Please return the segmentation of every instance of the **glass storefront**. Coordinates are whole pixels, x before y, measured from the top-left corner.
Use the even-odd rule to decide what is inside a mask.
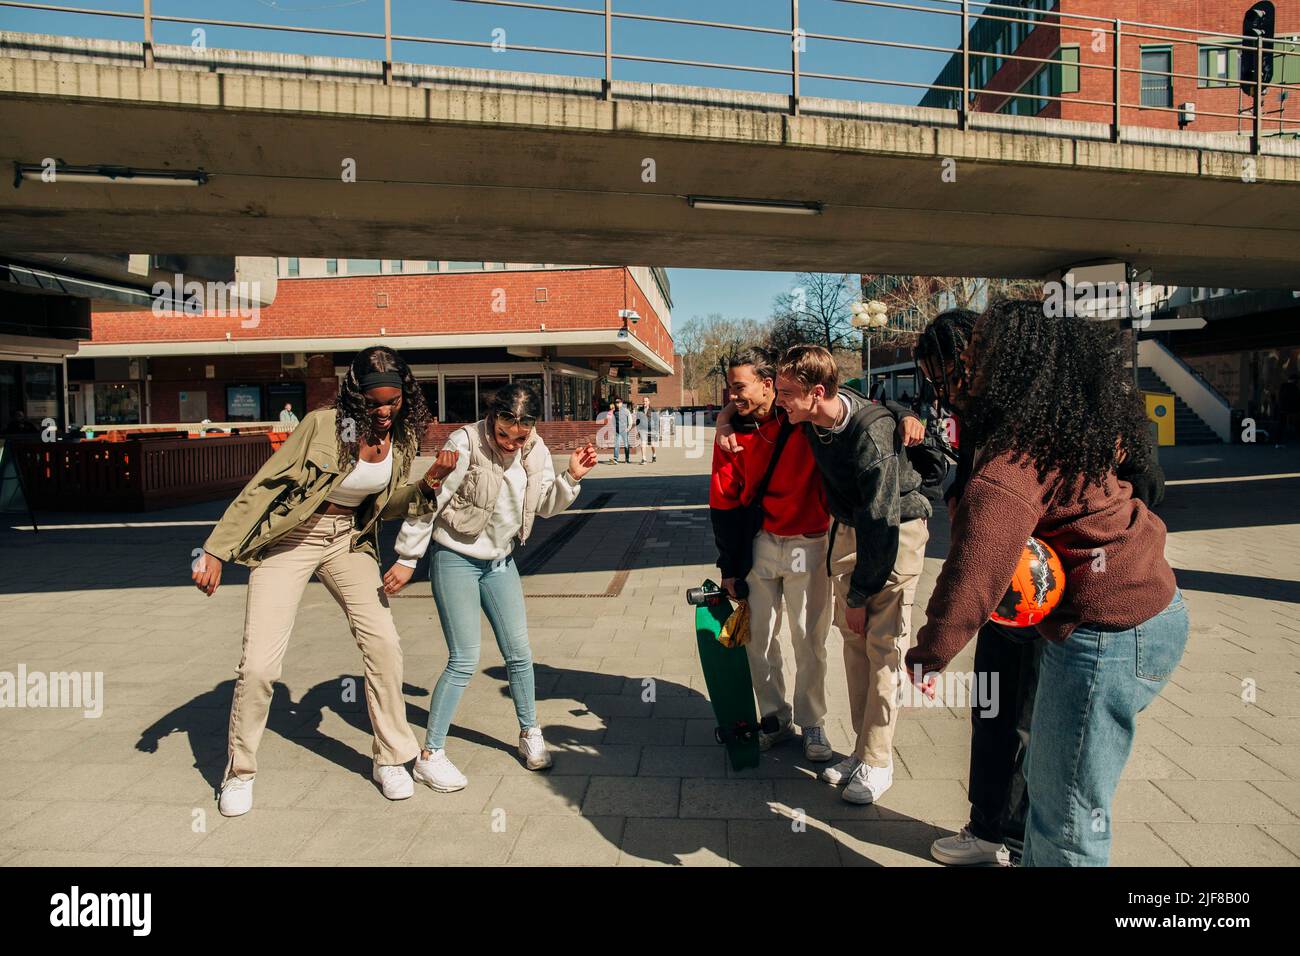
[[[33,434],[39,432],[44,419],[53,419],[60,433],[63,428],[62,366],[56,363],[0,361],[0,432],[7,434]]]
[[[94,390],[95,424],[141,424],[141,410],[140,387],[138,383],[111,383],[95,382]]]
[[[593,419],[594,380],[570,374],[551,373],[550,408],[545,407],[546,396],[545,381],[542,373],[442,376],[443,417],[439,421],[458,424],[476,421],[483,417],[496,391],[510,383],[523,384],[532,389],[539,399],[544,420],[566,420],[589,421]],[[437,376],[420,381],[431,411],[438,413],[439,381]]]
[[[445,422],[464,423],[477,421],[476,398],[476,383],[474,377],[445,377],[444,382],[446,409]]]

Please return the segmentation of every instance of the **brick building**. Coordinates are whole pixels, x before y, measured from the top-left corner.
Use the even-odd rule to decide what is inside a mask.
[[[444,422],[476,421],[492,391],[511,381],[526,381],[542,396],[546,421],[587,421],[615,395],[630,400],[633,382],[673,381],[674,364],[670,292],[666,274],[660,269],[377,260],[280,259],[276,300],[256,315],[138,311],[93,313],[91,335],[67,361],[70,424],[273,421],[287,402],[299,414],[331,402],[352,355],[365,346],[384,343],[400,351],[421,383],[432,412]]]
[[[1200,132],[1251,132],[1250,110],[1253,100],[1240,87],[1242,52],[1239,39],[1249,0],[999,0],[1004,7],[1021,7],[1024,13],[1004,8],[974,19],[970,32],[972,50],[995,55],[970,57],[970,83],[974,111],[1111,123],[1114,92],[1114,19],[1122,20],[1120,49],[1122,124]],[[1293,88],[1285,98],[1282,84],[1300,84],[1300,0],[1273,0],[1276,11],[1272,83],[1264,92],[1263,134],[1296,136],[1300,129],[1300,97]],[[961,97],[957,91],[931,90],[920,104],[955,109]],[[934,83],[961,87],[961,55],[953,55]],[[1031,57],[1054,61],[1043,64],[1009,57]]]

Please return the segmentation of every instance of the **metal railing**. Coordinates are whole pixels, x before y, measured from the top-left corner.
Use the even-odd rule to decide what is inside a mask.
[[[1280,109],[1269,112],[1264,99],[1269,88],[1300,88],[1300,83],[1264,82],[1262,66],[1266,55],[1285,67],[1293,58],[1300,77],[1300,41],[1279,52],[1275,40],[1167,25],[1060,12],[1050,0],[1016,3],[983,3],[978,0],[930,0],[930,5],[883,0],[831,0],[848,5],[941,16],[960,20],[960,45],[953,47],[807,31],[800,23],[800,0],[779,0],[789,5],[789,27],[771,27],[615,11],[614,0],[603,0],[603,9],[514,0],[453,0],[457,3],[598,18],[603,21],[604,45],[598,50],[510,44],[511,51],[602,60],[601,96],[613,100],[616,63],[641,63],[786,77],[789,85],[789,113],[800,115],[803,79],[918,89],[955,95],[958,126],[966,129],[974,112],[1002,112],[1020,99],[1035,104],[1063,104],[1108,107],[1111,141],[1124,141],[1125,111],[1178,114],[1180,127],[1192,120],[1172,100],[1175,79],[1197,79],[1199,88],[1239,87],[1238,110],[1231,112],[1196,109],[1194,116],[1235,119],[1238,131],[1248,121],[1252,152],[1258,153],[1268,124],[1277,123],[1277,135],[1300,130],[1300,108],[1293,119],[1286,115],[1285,96]],[[614,25],[619,22],[645,22],[789,38],[790,68],[621,53],[614,51]],[[393,33],[391,0],[385,0],[383,33],[154,14],[152,0],[142,0],[141,12],[100,10],[13,0],[0,0],[0,7],[143,21],[143,60],[146,68],[155,68],[154,25],[172,23],[384,41],[383,83],[393,84],[393,42],[414,43],[499,50],[498,42]],[[950,55],[944,74],[959,66],[961,83],[921,82],[807,70],[801,61],[809,40]],[[1253,83],[1200,73],[1200,48],[1212,44],[1213,48],[1254,55],[1256,67]],[[970,37],[976,24],[1021,24],[1027,27],[1019,43],[1005,51],[975,48]],[[1124,75],[1147,77],[1168,78],[1169,105],[1147,104],[1124,101]],[[987,60],[994,61],[988,80],[997,80],[1008,64],[1033,64],[1021,85],[1011,89],[974,83],[972,65]],[[1086,33],[1092,52],[1110,52],[1109,62],[1087,62],[1081,56],[1073,62],[1060,59],[1061,36]],[[1042,70],[1057,70],[1058,85],[1069,70],[1078,78],[1078,90],[1052,93],[1022,91]],[[1050,57],[1018,53],[1037,28],[1057,30],[1058,41]],[[1141,65],[1142,40],[1153,40],[1170,47],[1169,70],[1150,69]],[[1083,95],[1082,78],[1086,70],[1101,71],[1111,77],[1106,98]],[[1172,49],[1179,44],[1197,47],[1198,73],[1174,71]],[[1131,53],[1137,43],[1139,66],[1124,65],[1125,52]],[[1240,106],[1245,88],[1250,90],[1249,107]]]

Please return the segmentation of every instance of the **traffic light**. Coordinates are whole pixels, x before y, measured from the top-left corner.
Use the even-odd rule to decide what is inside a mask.
[[[1271,0],[1261,0],[1246,10],[1243,21],[1242,34],[1243,38],[1240,62],[1240,85],[1243,91],[1253,96],[1256,90],[1257,74],[1260,84],[1270,84],[1273,74],[1273,43],[1275,19],[1275,8]],[[1257,56],[1260,38],[1264,39],[1262,69],[1257,70]]]

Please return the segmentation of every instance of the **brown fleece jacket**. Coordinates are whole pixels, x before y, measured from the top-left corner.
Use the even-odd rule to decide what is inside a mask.
[[[1046,541],[1060,557],[1067,581],[1060,605],[1036,627],[1041,636],[1061,643],[1082,623],[1115,631],[1134,627],[1161,612],[1172,600],[1176,587],[1173,571],[1163,556],[1167,528],[1141,501],[1132,497],[1130,484],[1109,475],[1103,485],[1091,485],[1077,501],[1078,481],[1065,489],[1051,472],[1043,482],[1029,462],[1012,463],[1008,454],[978,461],[953,517],[951,545],[926,611],[927,621],[905,659],[909,673],[919,664],[923,673],[944,669],[984,624],[1005,594],[1027,539],[1032,535]]]

